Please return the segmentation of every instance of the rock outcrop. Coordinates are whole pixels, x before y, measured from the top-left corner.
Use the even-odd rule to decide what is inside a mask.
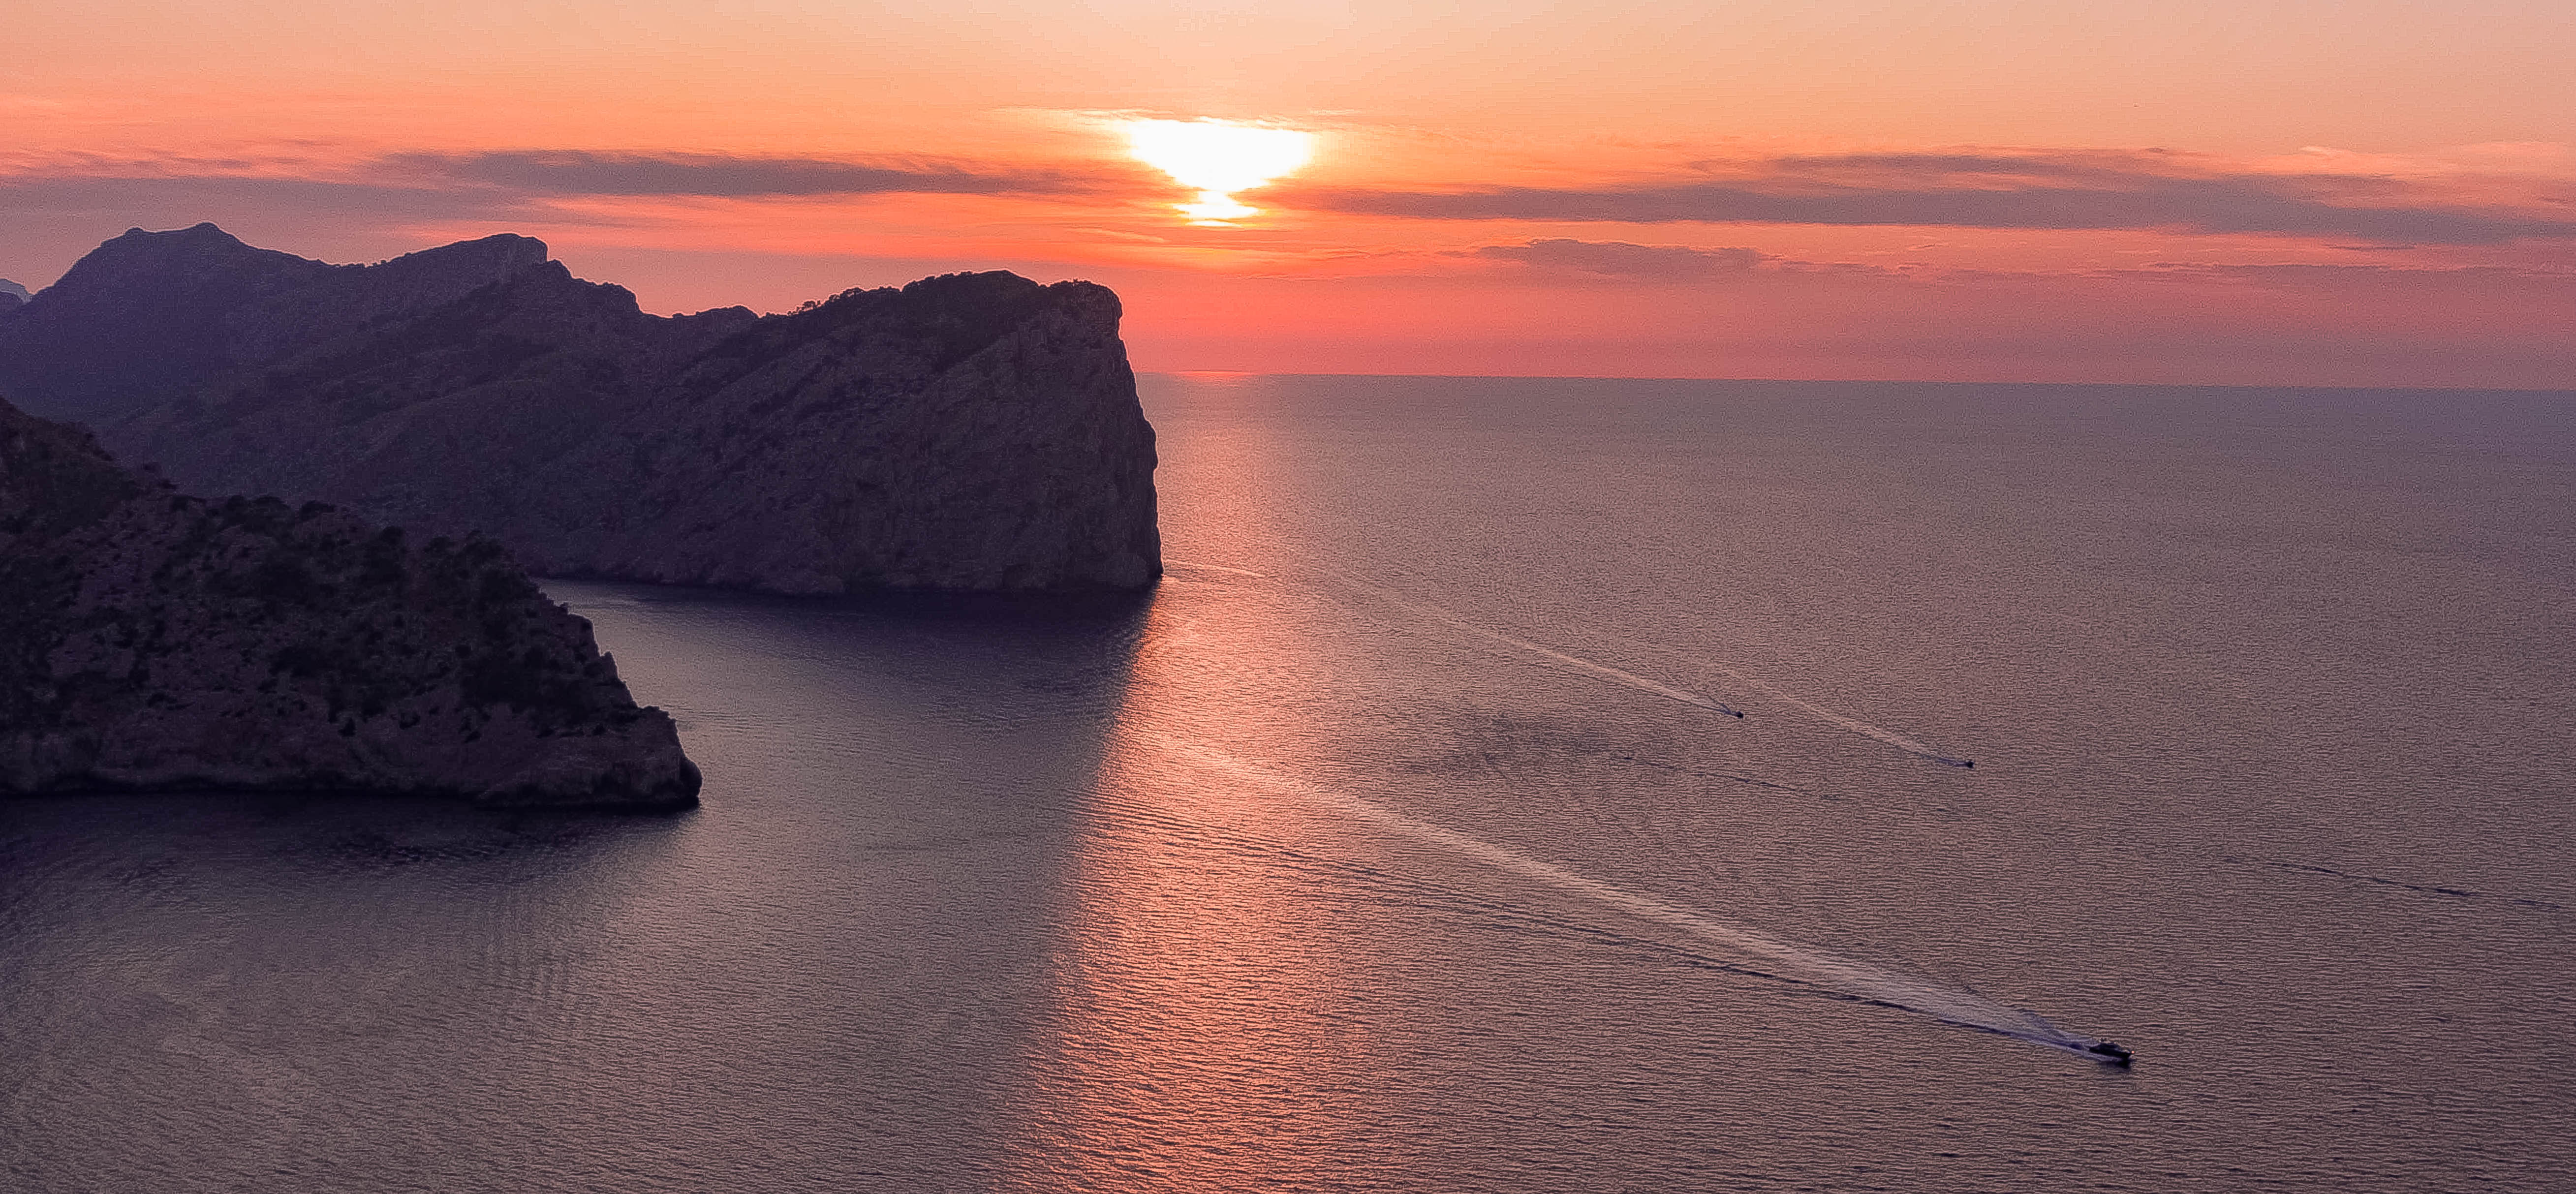
[[[191,789],[351,791],[460,797],[488,805],[692,807],[701,782],[664,712],[637,707],[584,621],[548,600],[494,542],[419,538],[317,504],[293,508],[273,498],[204,501],[116,465],[82,429],[32,418],[0,401],[0,793]]]
[[[32,297],[31,292],[18,283],[5,279],[0,279],[0,312],[6,312],[22,304]]]
[[[16,313],[0,314],[0,383],[38,414],[87,421],[125,458],[152,462],[184,487],[330,501],[377,520],[441,534],[490,533],[537,572],[820,594],[883,588],[1008,591],[1142,588],[1161,573],[1153,484],[1154,448],[1119,337],[1116,295],[1090,283],[1038,284],[1007,273],[948,275],[893,289],[850,291],[791,315],[760,317],[738,307],[667,319],[643,314],[625,289],[577,280],[533,239],[495,236],[366,267],[332,266],[252,248],[204,224],[176,234],[132,232],[107,243]]]

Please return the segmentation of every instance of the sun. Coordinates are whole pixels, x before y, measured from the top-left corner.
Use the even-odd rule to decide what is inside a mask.
[[[1296,171],[1312,158],[1315,134],[1296,130],[1207,119],[1190,120],[1140,119],[1123,122],[1133,156],[1200,192],[1196,202],[1174,206],[1193,223],[1223,226],[1259,211],[1233,199],[1233,192],[1254,188]]]

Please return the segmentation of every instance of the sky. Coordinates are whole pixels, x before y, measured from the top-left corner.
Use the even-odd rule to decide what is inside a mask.
[[[1064,2],[893,5],[844,0],[449,0],[440,4],[0,0],[0,276],[39,289],[109,236],[213,220],[251,243],[333,261],[366,261],[498,231],[538,235],[579,275],[623,285],[660,313],[737,304],[774,312],[841,291],[967,268],[1104,282],[1122,294],[1131,356],[1141,370],[2576,388],[2576,4],[2486,0],[2107,4],[2035,0],[1425,4]],[[1224,195],[1226,219],[1193,221],[1202,190],[1132,153],[1139,120],[1305,135],[1302,166]]]

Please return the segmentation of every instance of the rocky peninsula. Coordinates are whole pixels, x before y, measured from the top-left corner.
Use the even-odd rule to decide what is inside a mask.
[[[1047,591],[1144,588],[1162,572],[1153,487],[1154,443],[1119,336],[1117,296],[1091,283],[1040,284],[1006,273],[952,274],[896,288],[848,291],[789,315],[758,316],[740,307],[667,318],[644,314],[626,289],[579,280],[530,238],[496,235],[366,266],[332,265],[248,246],[210,224],[175,232],[130,231],[87,255],[56,283],[0,316],[0,388],[38,415],[87,423],[124,459],[151,463],[184,488],[324,501],[422,535],[489,534],[537,573],[824,594],[870,590]]]
[[[0,793],[186,789],[347,791],[459,797],[486,805],[681,808],[695,805],[701,779],[661,710],[637,707],[584,621],[548,599],[493,541],[418,536],[318,504],[292,506],[273,498],[201,501],[152,476],[120,468],[83,429],[33,418],[0,401]]]

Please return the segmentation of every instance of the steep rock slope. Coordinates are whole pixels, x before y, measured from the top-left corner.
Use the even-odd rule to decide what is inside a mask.
[[[31,410],[89,419],[122,455],[155,462],[184,486],[334,501],[372,518],[442,533],[489,532],[539,571],[810,594],[872,589],[1039,590],[1143,587],[1161,572],[1153,486],[1154,448],[1118,334],[1119,302],[1107,289],[1084,283],[1039,284],[1005,273],[950,275],[895,289],[852,291],[789,316],[756,317],[738,307],[671,319],[644,315],[625,289],[578,280],[525,237],[471,242],[368,268],[291,265],[204,228],[113,240],[0,326],[0,378],[32,378]],[[189,357],[147,378],[127,376],[115,402],[88,394],[107,383],[65,381],[67,362],[107,359],[101,326],[130,327],[112,296],[150,289],[246,295]],[[426,270],[441,286],[378,284],[405,262],[468,250],[479,268]],[[132,262],[159,252],[158,279]]]
[[[636,706],[584,621],[546,599],[493,542],[421,541],[317,504],[294,509],[272,498],[204,502],[118,466],[80,429],[33,418],[0,401],[0,793],[104,789],[351,790],[460,797],[491,805],[694,806],[700,781],[665,713]]]
[[[131,230],[86,255],[37,301],[29,301],[0,324],[0,389],[40,415],[104,426],[298,346],[383,320],[441,305],[545,262],[545,247],[531,238],[503,235],[432,249],[373,266],[336,266],[245,245],[210,223],[166,234]]]

